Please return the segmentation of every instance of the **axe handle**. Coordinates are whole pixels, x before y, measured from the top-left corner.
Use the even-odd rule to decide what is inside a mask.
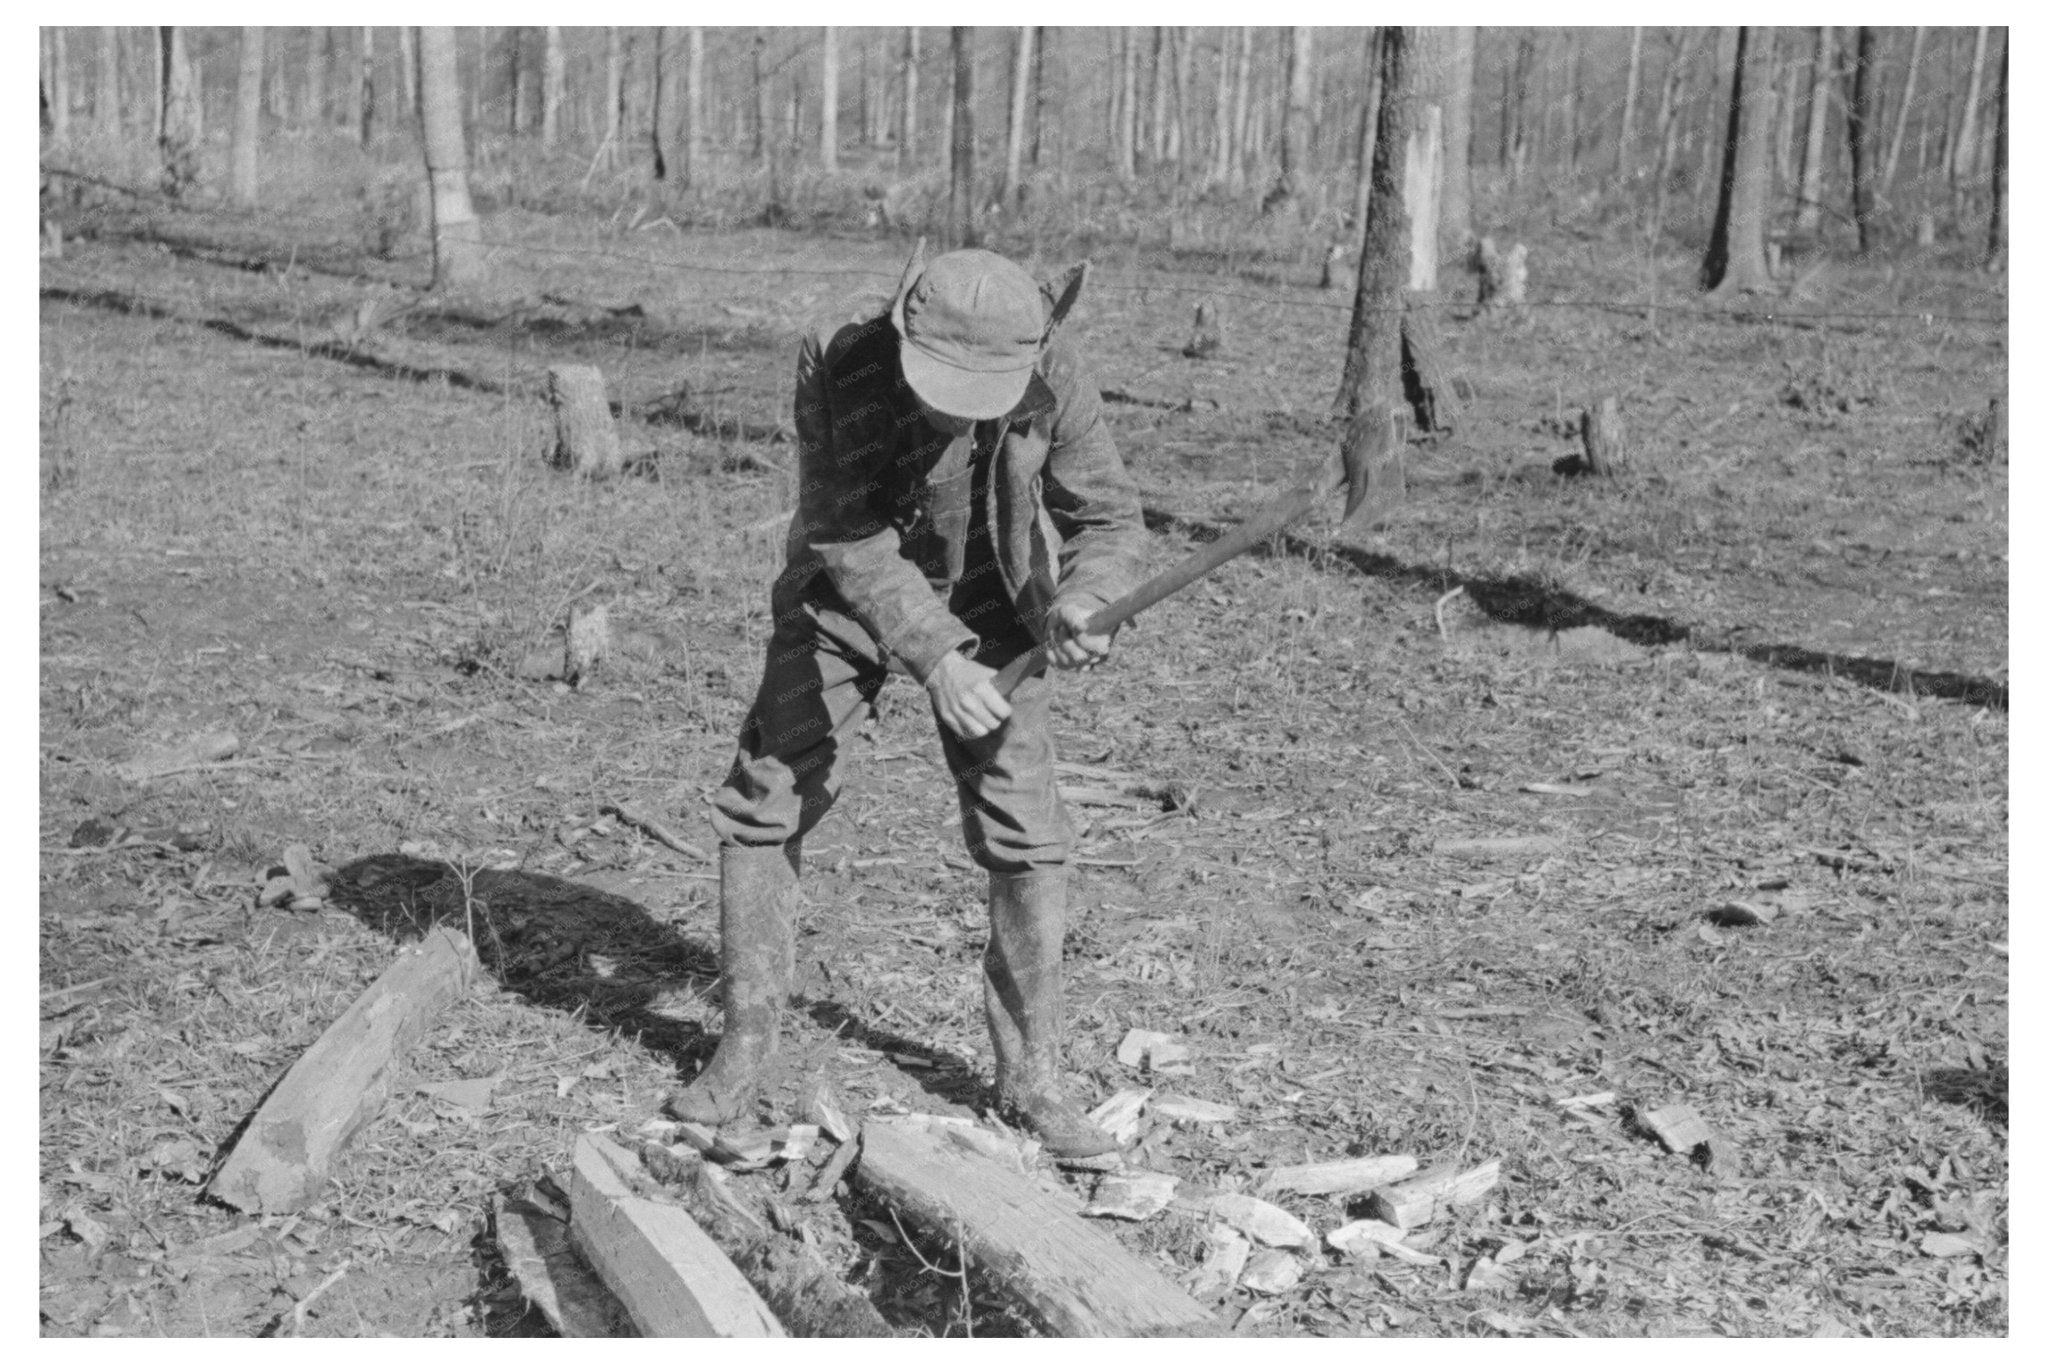
[[[1302,519],[1324,498],[1345,485],[1346,468],[1340,453],[1331,457],[1313,479],[1281,493],[1237,527],[1194,551],[1179,563],[1153,577],[1128,594],[1098,611],[1088,622],[1087,633],[1107,634],[1152,606],[1192,584],[1225,563]],[[992,680],[997,690],[1007,698],[1021,680],[1047,658],[1046,646],[1040,645],[1003,666]]]

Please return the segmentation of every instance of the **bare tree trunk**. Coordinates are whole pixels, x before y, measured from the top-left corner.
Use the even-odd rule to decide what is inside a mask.
[[[1149,134],[1151,166],[1155,171],[1166,164],[1170,155],[1168,147],[1169,103],[1171,94],[1169,40],[1169,28],[1156,25],[1153,29],[1151,64],[1151,109]]]
[[[244,26],[241,30],[232,157],[231,198],[239,206],[254,208],[258,202],[258,164],[261,127],[261,99],[264,64],[264,28]]]
[[[1253,100],[1254,51],[1257,30],[1245,27],[1237,55],[1237,68],[1233,83],[1234,101],[1232,113],[1232,147],[1235,155],[1229,167],[1228,187],[1233,193],[1243,191],[1246,181],[1246,170],[1251,160],[1250,129],[1250,112]]]
[[[1012,66],[1005,166],[999,199],[1007,212],[1014,212],[1018,205],[1024,143],[1024,132],[1028,109],[1029,84],[1032,67],[1034,30],[1025,25],[1016,30]]]
[[[1235,43],[1244,39],[1244,31],[1233,27],[1224,27],[1218,41],[1211,158],[1208,177],[1209,183],[1227,183],[1233,161],[1231,76]]]
[[[836,172],[838,164],[838,104],[839,76],[838,29],[827,25],[823,31],[821,62],[822,70],[820,109],[819,157],[822,169],[828,173]]]
[[[704,32],[702,26],[690,26],[687,31],[687,52],[683,105],[687,124],[682,141],[681,181],[684,189],[694,185],[705,170],[704,133]]]
[[[425,27],[419,31],[419,45],[423,138],[430,189],[435,287],[459,287],[480,281],[485,271],[480,224],[471,203],[467,180],[467,159],[462,121],[455,29],[447,27]]]
[[[1048,112],[1048,101],[1045,78],[1045,54],[1049,35],[1047,29],[1041,26],[1034,29],[1032,72],[1032,112],[1030,152],[1030,164],[1034,172],[1040,167]]]
[[[1977,107],[1981,93],[1989,30],[1987,26],[1979,26],[1976,30],[1966,92],[1962,99],[1959,127],[1956,137],[1950,165],[1950,184],[1958,212],[1960,212],[1974,163],[1978,124]]]
[[[1567,48],[1565,89],[1563,104],[1563,132],[1562,139],[1568,171],[1576,172],[1579,150],[1580,57],[1583,44],[1578,29],[1568,28],[1563,31]]]
[[[1298,181],[1305,165],[1305,141],[1308,133],[1310,82],[1313,54],[1313,28],[1296,26],[1287,28],[1287,83],[1280,130],[1280,169],[1277,183],[1267,199],[1268,206],[1290,199],[1298,192]]]
[[[1808,117],[1802,164],[1796,225],[1798,232],[1810,234],[1819,229],[1821,218],[1821,179],[1826,150],[1825,141],[1826,113],[1829,95],[1828,73],[1832,58],[1831,51],[1832,27],[1822,26],[1818,29],[1809,94]],[[1789,109],[1785,124],[1790,126]]]
[[[1138,28],[1126,27],[1121,30],[1119,72],[1115,127],[1116,167],[1119,178],[1127,181],[1135,177],[1137,170],[1138,116]]]
[[[681,104],[678,67],[681,63],[676,30],[668,25],[655,28],[651,134],[654,179],[660,180],[684,173],[678,150],[675,144]]]
[[[1191,70],[1191,28],[1176,27],[1168,30],[1172,49],[1173,108],[1167,141],[1166,157],[1172,162],[1176,181],[1184,183],[1189,177],[1189,162],[1193,139],[1188,113]]]
[[[1688,60],[1691,54],[1694,30],[1679,27],[1667,38],[1668,56],[1662,81],[1656,127],[1657,155],[1653,174],[1652,207],[1645,238],[1654,243],[1660,235],[1672,170],[1678,154],[1679,115],[1684,99]]]
[[[2010,28],[2006,27],[2001,36],[1996,107],[1995,143],[1991,168],[1991,197],[1986,260],[1987,269],[1998,269],[2004,262],[2006,247],[2006,228],[2005,224],[2009,146],[2008,80]]]
[[[564,69],[561,30],[559,26],[545,26],[541,102],[541,139],[543,146],[552,147],[560,135],[560,108],[563,97]]]
[[[515,138],[521,135],[530,119],[526,103],[526,75],[524,57],[523,27],[511,26],[506,29],[505,41],[508,67],[509,114],[508,133]]]
[[[161,99],[159,147],[164,193],[175,200],[198,183],[198,159],[203,130],[202,107],[197,73],[188,58],[184,27],[159,27],[162,95]]]
[[[1411,292],[1432,296],[1438,285],[1443,147],[1443,102],[1455,29],[1428,25],[1409,29],[1408,97],[1413,106],[1408,123],[1408,143],[1402,157],[1403,181],[1402,202],[1409,219],[1410,269],[1407,287]],[[1424,300],[1433,308],[1434,298]]]
[[[1529,159],[1531,148],[1529,120],[1529,78],[1536,64],[1536,39],[1534,33],[1524,30],[1518,40],[1513,67],[1511,97],[1508,107],[1512,110],[1508,160],[1511,187],[1517,187]]]
[[[624,59],[622,30],[617,26],[606,26],[605,31],[606,41],[605,54],[603,134],[601,145],[606,149],[607,164],[617,166],[624,100]]]
[[[1636,110],[1640,84],[1642,47],[1644,30],[1640,25],[1631,28],[1630,52],[1621,122],[1616,152],[1616,173],[1619,178],[1627,179],[1633,174],[1633,148],[1636,135]]]
[[[400,51],[400,80],[401,104],[398,113],[401,128],[406,120],[417,118],[419,111],[418,97],[416,85],[417,66],[416,33],[410,25],[398,28]]]
[[[900,131],[897,152],[897,163],[900,171],[915,170],[918,123],[918,83],[919,33],[917,27],[906,27],[901,70],[903,88]]]
[[[974,201],[973,28],[957,26],[951,28],[952,79],[948,239],[951,247],[971,247],[979,244]]]
[[[772,161],[772,138],[769,130],[770,116],[770,91],[765,66],[766,34],[757,29],[752,44],[752,83],[754,110],[753,130],[754,134],[753,155],[759,165],[768,166]]]
[[[1773,101],[1772,62],[1773,29],[1745,26],[1739,30],[1718,199],[1710,243],[1702,265],[1702,287],[1724,295],[1767,288],[1771,282],[1765,250],[1766,219],[1769,197],[1771,105]]]
[[[360,30],[360,66],[357,84],[356,131],[359,145],[368,147],[372,142],[375,103],[374,60],[374,28],[363,26]]]
[[[119,138],[122,124],[120,98],[120,67],[117,28],[103,25],[98,31],[97,56],[97,79],[95,87],[93,111],[96,132],[110,142]]]
[[[1337,402],[1338,411],[1356,425],[1365,412],[1391,407],[1400,392],[1399,319],[1403,289],[1411,268],[1407,212],[1403,201],[1404,157],[1409,141],[1412,105],[1409,99],[1411,29],[1389,25],[1378,30],[1375,45],[1380,95],[1374,115],[1375,130],[1369,202],[1342,379]]]
[[[1354,191],[1353,220],[1362,243],[1368,221],[1372,195],[1382,90],[1382,46],[1386,29],[1374,26],[1368,33],[1366,52],[1367,74],[1365,98],[1361,113],[1357,178]]]
[[[1888,192],[1896,172],[1903,146],[1908,120],[1912,110],[1916,84],[1926,33],[1925,26],[1915,26],[1902,94],[1897,110],[1893,134],[1880,178],[1878,189],[1880,193]]]
[[[70,133],[69,112],[71,102],[66,28],[60,26],[50,26],[47,30],[50,36],[50,74],[48,90],[51,107],[51,136],[54,145],[61,147],[68,142]]]
[[[1472,110],[1478,30],[1473,26],[1452,27],[1444,94],[1440,241],[1447,247],[1461,255],[1475,238],[1471,208],[1471,166]]]
[[[1848,110],[1848,136],[1851,158],[1852,211],[1857,229],[1859,252],[1868,253],[1876,244],[1871,190],[1875,169],[1871,105],[1873,94],[1875,57],[1873,28],[1865,26],[1857,29],[1851,93]]]

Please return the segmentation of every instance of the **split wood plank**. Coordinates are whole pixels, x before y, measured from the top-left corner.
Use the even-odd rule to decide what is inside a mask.
[[[622,1304],[642,1335],[650,1337],[782,1337],[786,1334],[778,1320],[715,1243],[681,1207],[636,1193],[632,1182],[640,1166],[637,1156],[603,1137],[588,1132],[577,1139],[570,1195],[572,1243]]]
[[[624,1308],[595,1275],[574,1256],[566,1223],[523,1200],[500,1199],[496,1202],[494,1222],[502,1258],[527,1301],[539,1309],[559,1334],[566,1338],[621,1338],[637,1334]]]
[[[1287,1190],[1312,1195],[1355,1194],[1405,1179],[1416,1172],[1419,1163],[1411,1154],[1383,1155],[1274,1168],[1261,1181],[1262,1190],[1268,1192]]]
[[[1111,1236],[1084,1221],[1029,1176],[947,1141],[944,1134],[874,1119],[864,1125],[857,1178],[867,1192],[902,1210],[929,1232],[957,1242],[971,1264],[991,1278],[1049,1333],[1066,1337],[1142,1337],[1222,1334],[1221,1324],[1154,1265],[1133,1255]]]
[[[211,1195],[250,1214],[290,1213],[308,1206],[326,1184],[334,1161],[354,1135],[377,1114],[390,1094],[399,1065],[433,1019],[466,993],[480,968],[473,947],[464,933],[438,926],[419,941],[403,946],[396,961],[305,1051],[260,1106],[241,1139],[208,1188]]]
[[[1404,1230],[1420,1226],[1432,1220],[1440,1210],[1465,1205],[1480,1200],[1496,1186],[1500,1174],[1500,1159],[1495,1158],[1461,1173],[1454,1166],[1440,1166],[1406,1181],[1374,1191],[1365,1208],[1369,1214]]]

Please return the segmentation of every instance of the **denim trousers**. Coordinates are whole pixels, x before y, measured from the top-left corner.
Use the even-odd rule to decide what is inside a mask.
[[[868,632],[852,617],[813,600],[777,592],[774,627],[758,692],[742,728],[733,765],[714,801],[713,826],[722,844],[752,847],[783,846],[806,835],[828,812],[839,794],[841,744],[868,718],[891,669]],[[1042,665],[1009,695],[1013,713],[994,733],[978,739],[961,738],[936,720],[946,761],[956,784],[967,851],[976,863],[992,873],[1021,873],[1065,866],[1072,837],[1070,822],[1057,794],[1049,719],[1050,684]],[[1029,644],[1015,639],[986,646],[975,661],[998,668]]]

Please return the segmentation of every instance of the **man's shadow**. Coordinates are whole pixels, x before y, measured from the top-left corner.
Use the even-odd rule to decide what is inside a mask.
[[[715,940],[661,921],[633,899],[538,871],[463,870],[446,862],[390,853],[365,856],[337,870],[330,884],[332,903],[398,943],[419,938],[433,926],[446,925],[469,934],[485,969],[504,987],[535,1006],[570,1014],[595,1031],[630,1036],[676,1065],[682,1078],[693,1077],[715,1050],[718,1034],[670,1015],[667,1006],[680,991],[715,995],[719,970]],[[810,1040],[794,1037],[789,1026],[797,1015],[806,1016],[823,1032],[892,1058],[900,1071],[928,1094],[950,1103],[970,1104],[988,1096],[980,1079],[953,1056],[924,1042],[877,1026],[837,999],[807,997],[820,953],[806,948],[804,918],[799,919],[798,982],[784,1026],[785,1054],[797,1061],[811,1053]]]

